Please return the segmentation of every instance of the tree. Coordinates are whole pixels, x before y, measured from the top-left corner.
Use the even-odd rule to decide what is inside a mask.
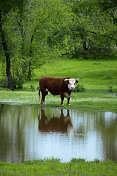
[[[109,20],[111,21],[112,25],[110,32],[108,36],[110,38],[116,43],[116,47],[117,45],[117,1],[115,0],[110,0],[112,1],[108,0],[100,0],[102,1],[97,0],[98,4],[98,5],[100,8],[101,12],[107,16],[108,16]]]
[[[60,54],[60,50],[54,45],[52,48],[48,43],[48,37],[52,35],[54,30],[58,30],[58,31],[65,25],[69,22],[67,15],[68,15],[68,10],[66,6],[62,0],[51,0],[47,1],[43,0],[42,1],[34,0],[35,1],[30,1],[30,2],[24,10],[20,13],[14,13],[10,14],[10,16],[8,20],[9,22],[9,28],[11,29],[8,29],[10,36],[12,36],[13,43],[15,43],[16,41],[15,50],[15,57],[13,57],[12,62],[15,66],[12,68],[14,75],[15,80],[19,81],[21,80],[18,79],[24,79],[20,81],[27,80],[31,80],[31,76],[33,69],[39,67],[43,64],[49,60],[51,60],[56,57]],[[20,47],[16,48],[17,44],[17,42]],[[8,22],[5,24],[7,24],[6,29],[8,25]],[[59,44],[59,41],[55,41],[58,42]],[[17,35],[17,40],[16,38]]]
[[[5,33],[3,29],[3,13],[5,13],[4,5],[6,5],[3,3],[6,3],[7,7],[6,8],[7,11],[5,12],[8,13],[8,12],[11,8],[11,6],[8,7],[8,3],[4,1],[4,2],[1,0],[0,3],[0,33],[1,41],[4,52],[4,54],[6,58],[6,72],[8,80],[8,85],[11,90],[15,89],[13,87],[13,85],[11,71],[11,70],[10,55],[8,50],[7,41],[6,43]]]
[[[112,19],[110,17],[109,13],[105,13],[107,12],[108,3],[112,1],[106,1],[108,2],[106,6],[105,4],[105,0],[98,1],[100,0],[89,0],[91,1],[83,0],[74,0],[76,1],[69,0],[65,0],[69,2],[70,2],[72,11],[73,13],[73,19],[69,29],[68,51],[66,52],[71,53],[72,58],[73,57],[82,57],[86,58],[95,57],[102,57],[102,56],[111,54],[113,52],[113,48],[114,44],[116,41],[117,28],[114,24]],[[115,11],[115,1],[113,0],[113,2],[111,5],[113,10]],[[114,11],[114,22],[116,14]],[[106,9],[105,11],[102,9]],[[103,5],[103,6],[100,5],[104,4]]]
[[[14,90],[13,82],[12,78],[11,69],[11,65],[10,52],[9,50],[7,41],[5,32],[3,27],[5,22],[7,18],[7,16],[10,11],[15,9],[16,7],[17,9],[17,4],[21,3],[21,4],[26,0],[8,0],[10,1],[4,0],[5,1],[1,0],[0,1],[0,33],[2,48],[3,46],[4,55],[6,59],[6,73],[8,80],[8,85],[9,89]]]

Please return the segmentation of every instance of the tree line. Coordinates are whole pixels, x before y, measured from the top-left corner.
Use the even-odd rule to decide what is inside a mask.
[[[62,56],[66,56],[70,58],[83,58],[87,59],[108,56],[116,53],[117,47],[117,7],[116,0],[49,0],[4,0],[0,0],[0,61],[2,68],[2,74],[7,76],[8,84],[9,89],[13,90],[16,88],[21,86],[23,82],[27,80],[31,80],[32,75],[32,71],[42,65],[47,61]]]

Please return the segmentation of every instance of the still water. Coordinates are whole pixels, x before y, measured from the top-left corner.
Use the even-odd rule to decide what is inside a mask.
[[[24,106],[14,105],[0,104],[0,160],[4,161],[15,162],[22,162],[28,160],[36,160],[48,158],[52,158],[52,157],[61,159],[61,162],[67,162],[74,158],[81,158],[90,161],[97,159],[102,160],[111,159],[117,161],[117,115],[116,113],[100,111],[80,111],[74,110],[58,109],[40,108],[36,106]]]

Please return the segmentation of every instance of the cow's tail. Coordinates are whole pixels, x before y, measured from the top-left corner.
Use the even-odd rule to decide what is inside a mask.
[[[39,102],[40,100],[40,87],[39,89]]]

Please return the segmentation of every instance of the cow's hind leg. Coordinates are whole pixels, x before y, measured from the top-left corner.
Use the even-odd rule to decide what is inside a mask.
[[[61,106],[63,106],[64,96],[65,95],[61,95]]]
[[[48,93],[48,91],[42,91],[42,95],[41,104],[45,104],[45,97]]]

